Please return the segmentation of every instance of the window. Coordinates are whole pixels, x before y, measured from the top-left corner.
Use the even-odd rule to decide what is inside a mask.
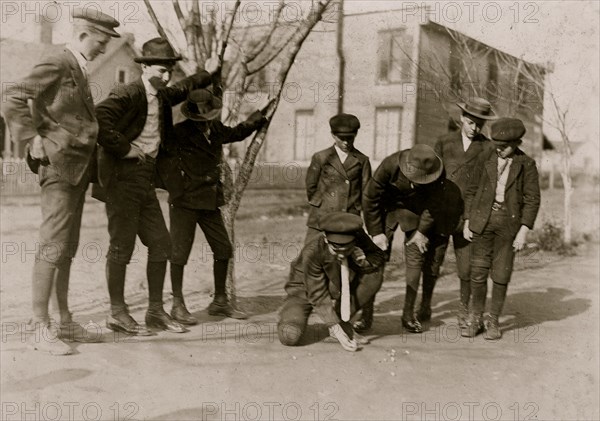
[[[391,154],[401,149],[410,147],[410,145],[404,145],[402,142],[401,133],[402,107],[377,107],[375,113],[375,134],[374,159],[379,161]]]
[[[303,161],[310,160],[312,155],[315,151],[315,132],[313,110],[297,110],[295,114],[295,142],[294,159],[296,160]]]
[[[128,83],[128,73],[127,69],[121,68],[117,68],[116,73],[116,79],[117,83],[122,84]]]
[[[403,64],[407,58],[411,56],[410,46],[404,29],[398,29],[396,30],[379,32],[378,37],[379,37],[378,54],[378,79],[380,82],[393,83],[397,83],[402,81],[406,76],[406,68],[403,74]]]

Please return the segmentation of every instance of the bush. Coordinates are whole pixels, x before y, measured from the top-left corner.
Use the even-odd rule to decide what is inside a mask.
[[[552,222],[545,222],[541,229],[534,231],[535,239],[540,249],[547,251],[554,251],[561,255],[566,255],[570,256],[575,254],[576,243],[572,243],[568,244],[564,242],[564,233],[563,228]]]

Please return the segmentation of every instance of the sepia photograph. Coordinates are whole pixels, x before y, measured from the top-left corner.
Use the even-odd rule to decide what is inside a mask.
[[[600,420],[600,3],[595,0],[484,0],[480,1],[328,0],[1,0],[0,5],[0,327],[0,421],[127,421],[304,421],[337,420],[443,421]]]

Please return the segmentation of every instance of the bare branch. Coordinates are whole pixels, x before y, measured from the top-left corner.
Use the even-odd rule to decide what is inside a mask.
[[[222,38],[220,47],[218,50],[218,56],[221,61],[222,62],[231,32],[233,27],[235,16],[242,0],[236,0],[233,11],[226,30]]]
[[[277,26],[279,22],[279,18],[285,6],[284,0],[279,0],[279,4],[275,12],[272,23],[267,35],[261,42],[248,58],[248,63],[252,63],[264,50],[269,43],[272,37],[276,30]]]
[[[199,56],[196,42],[194,38],[194,34],[192,29],[184,15],[178,0],[172,0],[173,7],[179,23],[185,36],[187,48],[186,55],[188,60],[194,62],[194,66],[197,71],[199,67]]]
[[[253,68],[248,70],[248,74],[254,74],[258,72],[264,68],[276,59],[280,54],[290,43],[295,37],[296,33],[294,31],[283,44],[274,51],[272,53],[270,57],[265,60],[260,64]],[[299,30],[300,28],[296,29]]]
[[[314,4],[308,16],[302,23],[294,34],[294,38],[291,42],[293,47],[285,51],[281,58],[282,59],[277,80],[274,87],[277,94],[275,100],[266,112],[266,117],[270,119],[274,113],[278,105],[283,87],[288,74],[299,51],[304,41],[313,28],[321,19],[323,12],[332,0],[323,0]],[[270,120],[255,135],[249,145],[242,163],[239,175],[234,187],[233,199],[229,206],[228,211],[234,215],[239,207],[242,195],[249,181],[256,158],[261,147],[268,129]]]
[[[155,26],[161,37],[168,40],[168,37],[162,25],[158,19],[153,8],[150,3],[150,0],[144,0],[145,5],[152,20]]]
[[[200,13],[199,0],[193,0],[192,3],[191,13],[192,21],[191,23],[192,27],[192,33],[193,35],[199,62],[204,63],[209,56],[210,48],[206,46],[204,33],[202,23],[202,17]]]

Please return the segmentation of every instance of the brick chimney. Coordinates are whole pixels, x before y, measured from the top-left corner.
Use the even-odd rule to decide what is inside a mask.
[[[35,41],[40,43],[47,44],[53,44],[53,23],[45,18],[43,15],[40,15],[37,20],[35,26],[36,36]]]

